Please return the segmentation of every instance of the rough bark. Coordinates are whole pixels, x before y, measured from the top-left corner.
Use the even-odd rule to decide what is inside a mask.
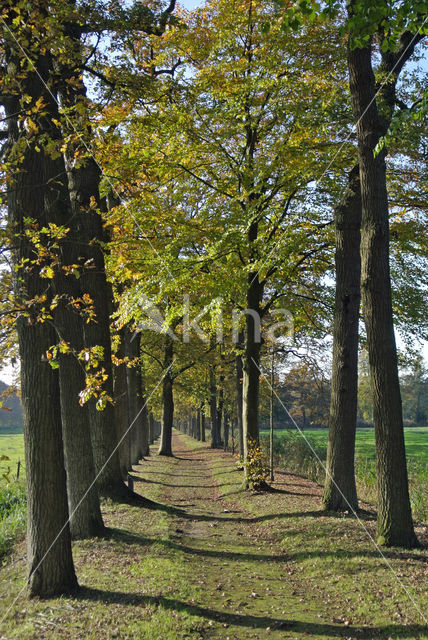
[[[70,528],[72,537],[76,539],[98,536],[104,531],[97,486],[90,434],[88,414],[86,407],[79,404],[79,393],[85,386],[85,377],[81,365],[74,355],[60,355],[59,364],[59,377],[65,463],[67,482],[67,490],[70,518]],[[72,348],[78,350],[82,349],[82,327],[77,318],[70,317],[70,311],[59,309],[55,316],[55,325],[61,329],[61,337],[65,338]]]
[[[174,350],[173,349],[173,342],[171,336],[165,335],[164,360],[164,376],[162,384],[162,411],[161,432],[160,445],[157,455],[172,456],[172,434],[174,411],[173,386],[173,380],[172,367]]]
[[[389,259],[389,235],[388,202],[386,183],[385,149],[375,156],[374,150],[379,139],[385,132],[385,124],[379,117],[370,46],[362,48],[349,49],[348,60],[352,105],[357,125],[357,132],[362,200],[361,252],[362,264],[362,274],[361,283],[363,310],[366,328],[373,394],[376,448],[378,500],[377,535],[380,544],[411,547],[417,544],[410,507],[397,358],[393,321]]]
[[[85,345],[90,348],[100,345],[103,349],[102,365],[107,375],[105,390],[109,396],[113,398],[113,380],[111,356],[110,319],[111,291],[106,279],[103,253],[99,243],[103,238],[102,222],[100,216],[90,209],[90,198],[95,197],[99,202],[99,188],[100,172],[93,159],[89,159],[83,167],[73,168],[70,160],[68,170],[72,206],[75,214],[82,221],[82,236],[84,243],[82,255],[86,263],[93,266],[84,270],[80,279],[82,290],[89,294],[93,302],[97,321],[85,324]],[[89,400],[88,405],[92,443],[99,490],[104,496],[117,497],[126,493],[121,474],[117,442],[114,407],[109,402],[103,411],[97,411],[95,400]]]
[[[56,342],[54,330],[48,322],[37,322],[38,311],[33,305],[27,318],[23,313],[17,320],[17,330],[21,363],[21,392],[22,396],[27,488],[27,542],[28,588],[30,596],[46,597],[68,592],[78,587],[73,565],[64,462],[58,375],[51,367],[46,357],[46,350]],[[10,95],[1,97],[8,119],[9,149],[8,160],[12,162],[7,192],[8,223],[15,236],[12,257],[16,270],[14,278],[16,299],[22,303],[38,296],[46,296],[46,305],[52,298],[51,284],[41,277],[38,266],[25,265],[23,261],[36,259],[34,248],[25,236],[25,218],[31,218],[39,228],[49,225],[45,210],[45,151],[35,149],[37,141],[15,120],[21,109],[19,97]],[[48,55],[35,60],[36,72],[28,71],[21,79],[20,93],[31,97],[33,102],[46,93],[39,77],[48,80],[50,67]],[[13,51],[9,48],[6,52],[8,66],[12,62],[19,65]],[[16,144],[27,138],[22,152],[15,156]]]
[[[333,353],[329,433],[327,460],[327,469],[323,499],[323,506],[326,510],[341,511],[358,508],[354,461],[357,412],[358,376],[358,327],[361,296],[360,291],[361,263],[360,254],[361,200],[359,169],[357,165],[350,173],[347,190],[342,201],[335,209],[336,252],[335,257],[336,285],[333,336]]]
[[[27,491],[27,544],[28,590],[30,596],[48,597],[69,592],[78,586],[73,564],[67,497],[63,450],[58,375],[47,362],[45,356],[46,350],[55,342],[55,334],[47,324],[28,325],[25,319],[20,319],[17,324],[21,363],[21,392],[23,412]],[[32,209],[24,203],[26,215]],[[46,289],[43,282],[40,291]]]
[[[81,242],[81,263],[89,266],[82,270],[80,281],[81,289],[91,297],[95,311],[96,321],[85,324],[84,338],[86,347],[102,346],[103,352],[102,366],[108,376],[104,386],[106,393],[113,399],[113,377],[111,356],[110,315],[113,305],[111,288],[106,278],[102,244],[105,240],[102,219],[93,207],[94,201],[101,211],[103,207],[99,192],[101,172],[95,160],[87,155],[85,147],[80,139],[70,145],[65,154],[72,210],[75,217],[79,222]],[[108,403],[103,411],[97,411],[96,399],[91,399],[88,404],[92,445],[99,492],[112,498],[129,497],[129,493],[123,483],[117,446],[114,405]],[[74,39],[75,50],[70,57],[70,64],[61,66],[61,77],[60,94],[62,103],[69,109],[78,105],[84,107],[86,99],[86,89],[82,81],[78,65],[81,58],[80,27],[69,23],[66,28],[71,43]],[[79,125],[84,139],[90,141],[91,133],[88,117],[84,112]],[[76,154],[80,156],[80,162],[76,163]]]
[[[53,313],[54,321],[59,341],[64,341],[72,348],[72,354],[61,354],[59,358],[59,376],[63,437],[71,534],[73,538],[86,538],[100,535],[104,529],[96,482],[87,406],[81,406],[79,402],[79,394],[85,387],[85,375],[83,367],[76,356],[84,347],[84,319],[73,305],[81,296],[79,281],[73,274],[67,276],[65,270],[68,266],[78,264],[80,252],[80,227],[78,219],[73,215],[69,198],[67,178],[63,157],[54,157],[47,156],[44,161],[45,207],[47,219],[52,222],[68,229],[66,239],[58,241],[59,250],[58,255],[59,261],[53,280],[54,293],[59,297],[59,302]],[[60,140],[60,134],[54,122],[59,119],[57,105],[52,101],[44,107],[49,117],[46,128],[52,140]]]

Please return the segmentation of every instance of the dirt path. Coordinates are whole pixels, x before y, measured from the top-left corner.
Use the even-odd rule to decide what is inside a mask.
[[[257,525],[261,521],[232,498],[222,498],[220,491],[236,486],[236,481],[228,483],[222,480],[222,475],[240,475],[238,471],[230,470],[231,456],[220,451],[213,451],[204,446],[191,449],[181,435],[175,434],[173,441],[176,463],[172,468],[173,472],[164,487],[163,500],[169,504],[185,511],[185,515],[172,518],[169,529],[169,536],[188,556],[186,562],[191,564],[194,575],[194,584],[199,588],[199,595],[192,604],[200,608],[200,612],[219,622],[222,630],[214,630],[205,637],[232,638],[245,638],[284,637],[284,629],[299,626],[294,619],[297,611],[301,611],[305,620],[309,612],[316,617],[315,607],[283,577],[292,572],[289,559]],[[147,468],[141,474],[147,474]]]
[[[354,536],[360,544],[365,535],[355,522],[342,518],[322,518],[319,508],[321,496],[320,488],[305,479],[282,472],[276,473],[275,494],[252,494],[240,491],[241,474],[235,469],[231,455],[210,449],[176,433],[173,442],[175,458],[168,481],[163,484],[163,500],[186,513],[169,518],[169,537],[185,555],[186,572],[198,592],[192,603],[198,613],[209,619],[214,628],[201,637],[224,638],[358,638],[397,637],[395,628],[372,625],[366,611],[354,622],[357,610],[348,595],[331,588],[330,557],[336,554],[326,551],[343,535],[348,538],[352,548]],[[320,538],[324,536],[323,525],[334,538],[325,540],[322,555],[326,556],[323,578],[304,569],[295,554],[296,546],[304,560],[307,546],[291,542],[293,538],[313,540],[318,517]],[[422,628],[416,624],[411,627],[414,636],[407,635],[410,628],[401,637],[417,637]],[[370,519],[363,524],[374,534],[374,523]],[[354,587],[358,592],[362,589],[357,577]],[[315,544],[308,556],[318,555]],[[143,466],[141,475],[148,475],[148,469]],[[401,608],[397,602],[397,609],[402,617]],[[339,556],[345,551],[337,549]]]
[[[361,523],[349,516],[333,516],[320,511],[320,488],[303,478],[277,471],[274,493],[257,494],[241,490],[242,476],[232,456],[175,432],[173,442],[175,458],[158,457],[154,445],[150,456],[134,469],[135,490],[154,501],[156,509],[104,502],[103,515],[108,528],[107,537],[74,542],[73,555],[81,589],[71,596],[42,601],[25,599],[25,545],[19,546],[12,561],[0,570],[0,614],[5,615],[0,627],[0,640],[210,640],[285,639],[289,640],[370,639],[428,639],[428,628],[422,619],[428,610],[428,548],[410,552],[386,550],[383,559],[366,534],[375,532],[374,514],[367,514]],[[423,540],[427,531],[420,526],[418,533]]]

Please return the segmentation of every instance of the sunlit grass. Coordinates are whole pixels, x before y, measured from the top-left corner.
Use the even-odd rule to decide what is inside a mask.
[[[274,450],[277,463],[284,466],[287,470],[303,475],[316,482],[323,483],[324,479],[324,466],[327,451],[328,431],[317,429],[307,429],[302,434],[294,430],[275,431]],[[410,496],[413,514],[416,521],[428,522],[428,427],[405,428],[405,436],[408,465]],[[356,440],[356,473],[359,495],[362,500],[376,503],[376,477],[374,429],[358,429]],[[266,430],[262,434],[265,451],[269,447]]]

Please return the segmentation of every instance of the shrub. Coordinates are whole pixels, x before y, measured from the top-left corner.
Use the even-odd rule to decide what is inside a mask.
[[[269,468],[266,463],[266,459],[261,446],[257,445],[256,441],[249,441],[248,446],[248,451],[247,460],[244,464],[246,468],[246,479],[250,487],[254,489],[262,488],[265,483],[269,473]]]

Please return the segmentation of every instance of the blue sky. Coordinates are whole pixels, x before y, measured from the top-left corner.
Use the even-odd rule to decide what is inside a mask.
[[[201,1],[189,0],[181,0],[181,2],[180,3],[184,5],[186,8],[191,9],[195,8],[197,6],[202,4],[202,2]]]
[[[181,4],[186,8],[191,10],[200,5],[203,4],[202,1],[188,0],[180,0],[180,4]]]

